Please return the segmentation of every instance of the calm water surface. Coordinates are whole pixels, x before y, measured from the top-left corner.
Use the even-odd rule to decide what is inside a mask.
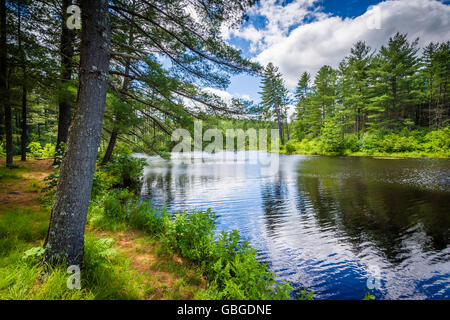
[[[379,299],[450,299],[450,160],[420,159],[397,160],[361,158],[295,156],[279,156],[279,170],[269,173],[261,170],[262,165],[248,159],[255,156],[274,157],[260,152],[227,153],[229,159],[224,159],[223,154],[208,155],[188,163],[175,155],[168,161],[154,157],[148,157],[149,166],[145,170],[145,181],[142,194],[143,200],[152,200],[155,207],[167,206],[171,212],[211,208],[217,216],[217,230],[238,229],[245,240],[258,250],[260,258],[278,275],[278,279],[290,281],[296,288],[306,288],[315,292],[315,299],[361,299],[366,292],[371,292]],[[366,282],[373,283],[374,278],[380,279],[380,288],[369,290]],[[240,159],[232,159],[233,155]]]

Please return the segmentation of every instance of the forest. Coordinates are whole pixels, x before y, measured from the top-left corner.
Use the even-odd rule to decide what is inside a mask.
[[[0,0],[0,280],[0,299],[220,299],[243,300],[289,299],[312,300],[315,292],[303,286],[294,286],[288,281],[280,281],[268,265],[260,261],[257,251],[238,230],[217,231],[215,209],[186,211],[176,215],[140,199],[146,160],[133,156],[137,153],[170,159],[170,152],[177,141],[171,140],[171,134],[180,127],[194,133],[194,121],[202,121],[204,129],[278,129],[282,154],[431,158],[450,158],[450,42],[432,43],[420,49],[418,39],[411,42],[406,34],[396,33],[379,50],[369,47],[361,38],[336,68],[325,65],[314,75],[298,70],[299,80],[295,90],[289,90],[278,67],[271,62],[265,66],[244,57],[241,51],[219,37],[223,22],[238,26],[248,19],[246,13],[258,0]],[[260,103],[237,98],[227,101],[203,88],[227,89],[232,75],[251,75],[260,79]],[[360,299],[370,300],[376,298],[368,291],[356,292]]]
[[[305,72],[300,76],[295,92],[289,92],[277,67],[270,63],[265,69],[261,89],[262,102],[258,111],[267,119],[277,119],[282,144],[287,143],[285,151],[289,153],[318,154],[349,154],[372,155],[427,156],[448,157],[450,137],[449,132],[449,116],[450,109],[448,88],[450,71],[450,42],[431,43],[422,49],[418,45],[419,38],[410,43],[406,34],[396,33],[388,42],[377,51],[371,48],[363,41],[358,42],[349,50],[350,54],[341,61],[338,70],[324,65],[313,78],[309,73]],[[287,111],[289,105],[295,105],[295,111],[290,124]]]

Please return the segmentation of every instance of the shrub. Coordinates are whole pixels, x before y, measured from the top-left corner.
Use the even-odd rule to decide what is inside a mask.
[[[349,150],[351,152],[355,152],[359,151],[360,148],[358,138],[356,135],[347,135],[344,139],[343,149],[345,150]]]
[[[27,146],[30,151],[28,154],[29,157],[38,158],[54,158],[55,154],[55,144],[46,144],[43,148],[39,142],[32,142]]]
[[[135,193],[139,193],[142,184],[142,180],[143,170],[146,164],[147,164],[145,159],[141,159],[135,158],[129,155],[118,154],[106,165],[105,170],[108,173],[113,177],[113,187],[118,188],[126,188]]]
[[[337,152],[341,152],[343,147],[342,130],[340,126],[339,126],[335,121],[331,120],[326,122],[322,128],[320,140],[322,141],[322,150],[325,152],[331,152],[335,153]]]
[[[0,158],[6,158],[6,148],[3,143],[3,142],[0,141]]]
[[[425,151],[432,152],[443,153],[450,154],[450,126],[447,126],[446,128],[439,130],[429,132],[424,138],[424,147]]]
[[[293,142],[288,142],[285,147],[286,147],[286,153],[291,154],[295,152],[296,150],[296,148]]]
[[[130,198],[128,191],[117,191],[107,194],[90,210],[90,214],[98,222],[103,220],[102,226],[108,226],[107,221],[123,222],[157,236],[163,244],[163,248],[169,252],[174,252],[198,264],[211,282],[208,292],[208,298],[221,299],[290,299],[290,293],[293,289],[289,284],[276,282],[274,274],[268,271],[267,267],[258,261],[256,251],[246,242],[242,241],[237,231],[223,232],[215,238],[215,217],[211,210],[177,214],[171,217],[165,209],[158,211],[151,208],[150,203],[139,203]]]

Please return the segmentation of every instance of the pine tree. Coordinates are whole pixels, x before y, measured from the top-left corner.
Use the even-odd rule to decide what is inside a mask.
[[[286,107],[289,102],[287,94],[287,90],[284,84],[282,77],[277,68],[270,62],[265,69],[262,79],[261,90],[261,105],[266,119],[276,119],[278,126],[282,146],[285,144],[284,133],[284,122],[287,126],[286,117]]]
[[[380,61],[379,67],[383,77],[383,81],[387,82],[390,90],[387,93],[390,103],[387,107],[387,114],[390,121],[389,127],[395,127],[404,120],[411,119],[411,113],[408,107],[416,101],[411,100],[411,93],[414,88],[414,77],[418,69],[417,51],[418,39],[410,43],[407,39],[407,35],[398,33],[395,36],[390,38],[387,46],[382,46],[379,53]]]

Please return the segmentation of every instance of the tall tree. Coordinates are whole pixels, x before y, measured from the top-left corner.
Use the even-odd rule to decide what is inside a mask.
[[[262,79],[261,90],[261,104],[263,111],[266,115],[266,119],[275,118],[278,125],[281,142],[282,146],[285,144],[284,133],[284,118],[285,116],[283,108],[287,105],[287,91],[284,85],[282,77],[277,68],[270,62],[265,69]]]
[[[17,14],[18,20],[17,29],[18,47],[18,51],[20,55],[20,62],[22,74],[22,96],[21,125],[21,161],[26,161],[26,149],[28,140],[27,129],[27,76],[26,55],[25,50],[22,43],[23,36],[22,35],[22,19],[23,11],[25,11],[26,7],[24,2],[19,1],[17,4]]]
[[[71,0],[62,0],[61,25],[60,51],[61,67],[61,80],[58,99],[59,100],[58,127],[58,131],[56,147],[55,149],[57,154],[62,154],[61,145],[67,143],[68,134],[71,118],[71,110],[72,104],[70,95],[67,91],[68,84],[72,78],[74,63],[74,44],[76,35],[75,30],[68,28],[67,23],[68,17],[69,19],[68,9],[72,2]]]
[[[351,50],[351,54],[348,58],[348,69],[346,70],[346,74],[349,78],[350,82],[350,90],[346,100],[347,105],[345,109],[350,109],[354,113],[356,130],[359,138],[362,130],[365,129],[367,117],[365,106],[366,107],[368,103],[369,94],[367,90],[368,84],[368,71],[370,67],[373,55],[371,48],[362,41],[358,41]]]
[[[13,166],[13,149],[12,126],[12,118],[11,107],[9,99],[8,72],[8,52],[7,45],[8,47],[7,38],[7,13],[6,0],[0,0],[0,70],[0,97],[3,110],[5,124],[6,146],[6,166],[10,167]]]
[[[85,222],[89,203],[99,144],[109,77],[110,37],[110,26],[108,10],[108,0],[81,0],[81,15],[82,25],[80,63],[80,77],[77,104],[77,108],[69,134],[66,148],[64,154],[52,210],[51,219],[46,244],[45,262],[51,264],[62,261],[68,265],[80,265],[83,257]]]
[[[391,102],[388,108],[387,112],[392,123],[396,123],[410,118],[411,113],[408,107],[415,102],[411,100],[411,93],[414,88],[414,76],[417,72],[418,66],[417,51],[418,39],[410,43],[407,38],[406,34],[397,33],[396,35],[390,38],[387,46],[382,46],[379,55],[381,60],[380,71],[384,75],[384,79],[388,84],[390,88],[388,95]],[[390,127],[395,126],[391,124]]]

